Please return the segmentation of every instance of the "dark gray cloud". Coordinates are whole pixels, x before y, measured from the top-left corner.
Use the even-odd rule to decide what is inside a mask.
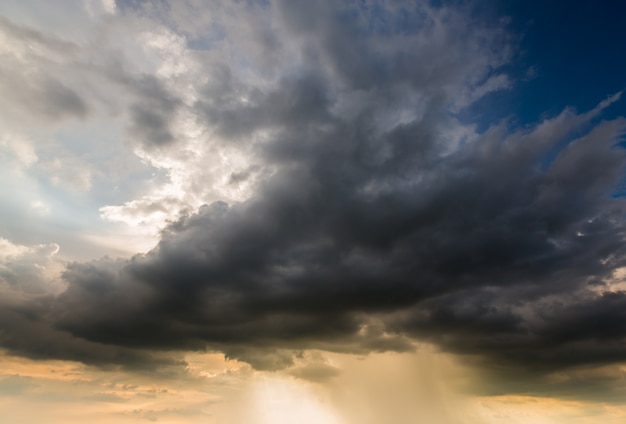
[[[57,357],[97,364],[116,363],[134,367],[150,361],[147,353],[187,350],[216,350],[265,370],[293,366],[295,351],[311,348],[344,352],[407,351],[419,340],[429,340],[448,350],[496,361],[506,367],[547,372],[563,366],[623,361],[626,357],[624,314],[625,294],[609,287],[615,271],[624,265],[624,201],[611,195],[624,176],[625,157],[619,143],[626,127],[625,119],[597,122],[602,107],[587,113],[565,112],[534,127],[509,131],[504,123],[459,141],[449,136],[455,110],[471,101],[472,93],[507,57],[491,39],[501,30],[479,27],[450,8],[436,9],[420,3],[389,7],[386,3],[275,2],[272,21],[282,43],[295,42],[283,49],[299,53],[288,73],[276,63],[278,75],[271,84],[259,85],[244,77],[251,64],[214,61],[219,79],[209,80],[193,107],[199,122],[212,128],[224,143],[243,145],[270,170],[249,199],[238,203],[214,202],[169,224],[155,250],[126,261],[103,260],[69,265],[64,275],[69,288],[58,296],[2,309],[0,343],[10,351],[33,357]],[[158,145],[174,141],[167,122],[179,103],[156,80],[143,80],[143,101],[132,110],[133,127],[144,143]],[[300,374],[327,378],[333,369],[302,369]],[[261,48],[253,41],[241,49]]]
[[[130,107],[131,124],[130,131],[131,136],[145,146],[166,146],[175,141],[169,124],[181,103],[157,78],[149,75],[143,75],[139,77],[134,77],[122,74],[117,76],[116,80],[131,91],[139,100]]]
[[[62,312],[56,318],[56,326],[77,336],[100,343],[139,348],[215,348],[264,368],[292,365],[288,355],[275,356],[275,349],[325,348],[357,352],[411,349],[405,335],[431,340],[452,351],[492,356],[515,364],[550,368],[561,365],[620,360],[624,354],[620,307],[623,293],[594,293],[623,261],[622,204],[610,196],[610,184],[620,179],[623,158],[612,137],[624,124],[618,121],[601,124],[585,136],[573,142],[548,165],[539,163],[555,140],[544,140],[541,127],[520,138],[500,139],[495,154],[485,150],[492,133],[430,170],[425,184],[387,186],[385,193],[359,193],[353,181],[343,181],[332,174],[333,163],[316,164],[313,151],[300,156],[301,163],[277,174],[265,184],[260,195],[236,206],[216,203],[169,226],[156,250],[113,268],[108,262],[71,265],[64,276],[71,286],[55,301]],[[579,168],[599,160],[590,178],[578,178]],[[343,171],[360,165],[345,155]],[[355,172],[344,177],[361,183],[361,179]],[[533,142],[543,147],[529,155]]]
[[[51,316],[49,299],[38,301],[30,301],[26,304],[15,302],[2,302],[0,310],[0,323],[2,330],[0,334],[0,344],[6,349],[8,353],[34,359],[60,359],[77,361],[102,367],[121,366],[140,371],[147,371],[177,369],[187,364],[181,359],[177,359],[172,355],[166,356],[140,349],[135,349],[91,342],[74,336],[66,332],[55,329]]]
[[[71,58],[79,47],[72,43],[58,39],[15,24],[0,16],[0,35],[17,50],[23,49],[23,54],[15,55],[11,48],[3,53],[3,62],[0,68],[0,92],[3,98],[3,108],[12,116],[18,114],[55,121],[67,118],[84,118],[89,112],[88,105],[70,79],[59,71],[59,58]]]

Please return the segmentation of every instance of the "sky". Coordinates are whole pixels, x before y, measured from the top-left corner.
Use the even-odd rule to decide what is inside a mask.
[[[621,2],[465,0],[171,0],[5,0],[0,3],[0,399],[0,411],[6,423],[102,423],[363,424],[622,423],[626,421],[626,99],[626,58],[623,53],[625,7]]]

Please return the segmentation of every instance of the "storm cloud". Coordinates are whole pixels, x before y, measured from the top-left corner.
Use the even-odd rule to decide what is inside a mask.
[[[68,265],[62,277],[67,287],[61,294],[13,299],[0,313],[0,344],[11,352],[27,356],[78,360],[96,365],[119,364],[130,367],[176,365],[167,352],[215,350],[264,370],[289,367],[300,350],[311,349],[359,353],[414,350],[420,342],[431,342],[448,351],[470,355],[514,369],[547,372],[570,365],[611,363],[626,360],[625,293],[619,279],[625,256],[624,202],[619,190],[624,178],[624,118],[602,119],[602,113],[621,97],[618,93],[589,111],[566,110],[535,125],[515,129],[507,121],[493,123],[482,133],[460,119],[460,111],[492,92],[511,85],[504,66],[511,61],[514,42],[503,27],[476,21],[466,9],[415,2],[279,2],[223,5],[214,11],[215,44],[191,50],[198,67],[195,96],[177,98],[158,77],[137,76],[123,81],[136,95],[128,104],[128,140],[134,147],[177,157],[191,144],[172,130],[183,112],[203,129],[192,142],[245,156],[245,165],[221,176],[231,185],[248,183],[249,193],[237,199],[216,200],[180,214],[163,229],[158,245],[148,253],[121,260],[104,259]],[[173,3],[168,14],[186,40],[193,40],[199,27],[186,17],[192,4]],[[88,109],[75,94],[56,84],[51,96],[62,105],[59,113],[83,116]],[[128,19],[138,14],[165,20],[160,11],[134,4],[119,6]],[[212,180],[199,171],[188,179],[190,186],[208,192]],[[232,37],[217,37],[226,30]]]

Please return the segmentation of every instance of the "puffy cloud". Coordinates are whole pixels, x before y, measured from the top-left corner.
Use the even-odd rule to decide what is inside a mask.
[[[57,293],[65,289],[60,280],[60,274],[64,267],[64,263],[55,257],[59,250],[59,246],[54,243],[44,245],[26,246],[13,243],[6,239],[0,237],[0,289],[5,298],[18,293],[44,294]]]
[[[616,267],[622,266],[623,230],[618,217],[622,210],[622,200],[610,198],[610,186],[620,179],[624,158],[614,145],[624,124],[621,120],[602,123],[566,146],[547,164],[546,156],[564,137],[584,123],[579,115],[567,113],[535,129],[502,137],[495,128],[431,168],[414,168],[414,174],[399,176],[392,170],[361,163],[349,153],[322,161],[316,148],[290,159],[301,162],[278,173],[264,184],[260,195],[238,204],[215,203],[170,225],[156,249],[119,266],[114,272],[110,263],[74,264],[65,273],[70,287],[57,300],[65,312],[57,324],[75,335],[98,342],[149,347],[212,347],[265,368],[291,366],[292,360],[274,348],[299,349],[309,347],[354,351],[412,349],[407,334],[429,339],[460,353],[476,353],[528,366],[552,366],[619,359],[624,354],[619,312],[622,293],[597,294],[588,289],[609,279]],[[361,185],[378,181],[364,167],[396,179],[377,190],[362,190]],[[398,130],[392,130],[377,141],[394,143]],[[320,144],[337,140],[337,134],[315,137]],[[343,172],[343,179],[328,176],[333,172]],[[407,159],[408,146],[398,163]],[[328,159],[324,147],[319,154]]]

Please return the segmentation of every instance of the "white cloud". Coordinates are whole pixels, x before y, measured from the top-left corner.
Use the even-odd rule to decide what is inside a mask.
[[[51,210],[49,205],[43,201],[39,200],[34,200],[30,202],[30,205],[34,211],[38,214],[43,216],[49,214]]]
[[[115,0],[102,0],[102,5],[106,11],[110,14],[114,14],[117,12],[117,8]]]
[[[38,161],[38,157],[33,146],[31,141],[23,137],[10,134],[0,134],[0,148],[12,154],[17,164],[22,167],[29,167]]]
[[[0,290],[5,298],[16,296],[21,297],[20,293],[38,294],[59,293],[65,286],[60,280],[60,275],[64,267],[65,263],[56,257],[60,247],[55,243],[27,246],[14,243],[0,236]]]

